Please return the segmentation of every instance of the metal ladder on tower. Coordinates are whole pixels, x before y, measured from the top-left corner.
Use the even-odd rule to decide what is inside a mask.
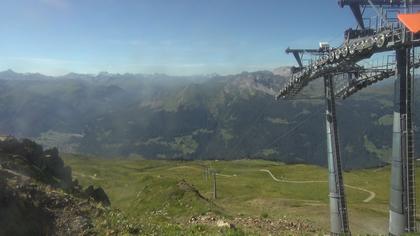
[[[406,118],[406,124],[407,146],[405,163],[406,179],[406,189],[407,193],[406,197],[407,217],[407,232],[416,232],[416,219],[415,221],[416,214],[415,210],[416,210],[415,184],[415,174],[414,135],[414,131],[412,115],[412,110],[414,99],[413,87],[414,83],[414,74],[412,77],[410,74],[410,69],[407,69],[406,98],[406,107],[407,111]],[[411,56],[409,52],[408,59],[408,64],[410,61],[414,61],[414,52]]]
[[[333,165],[334,173],[334,178],[335,190],[332,194],[336,195],[338,197],[337,206],[338,204],[339,219],[341,226],[341,232],[331,232],[331,235],[350,235],[348,219],[347,207],[344,188],[341,159],[339,142],[338,135],[335,100],[334,85],[333,79],[331,75],[324,77],[326,93],[327,111],[327,120],[331,119],[326,125],[330,124],[330,128],[332,141],[331,152],[332,150],[332,163],[328,163]]]
[[[348,213],[346,207],[346,200],[344,192],[344,186],[342,170],[341,158],[337,158],[336,161],[337,179],[341,184],[337,183],[339,191],[340,199],[340,208],[339,208],[342,219],[343,229],[349,229],[348,217]],[[332,118],[334,126],[335,133],[334,135],[334,139],[336,146],[336,152],[340,152],[339,147],[339,142],[337,133],[337,128],[336,123],[337,125],[335,106],[332,106]]]

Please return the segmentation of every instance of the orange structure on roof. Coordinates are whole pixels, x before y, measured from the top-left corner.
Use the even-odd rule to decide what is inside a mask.
[[[398,14],[398,18],[411,32],[416,33],[420,32],[420,12],[416,12],[418,13],[402,14]]]

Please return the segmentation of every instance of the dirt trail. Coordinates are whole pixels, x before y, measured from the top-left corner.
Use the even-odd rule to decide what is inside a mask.
[[[228,177],[226,178],[235,177],[238,176],[236,174],[232,175],[222,174],[216,173],[217,176]]]
[[[279,179],[274,176],[270,170],[266,169],[260,169],[259,171],[268,173],[274,181],[286,183],[304,184],[311,183],[326,183],[329,181],[319,180],[302,180],[304,181],[296,180],[291,180]],[[345,187],[368,193],[370,195],[365,199],[362,201],[366,203],[369,202],[375,198],[376,197],[376,193],[367,189],[359,187],[346,184],[345,183]],[[177,166],[169,169],[170,170],[178,169],[182,168],[186,168],[200,170],[200,169],[196,167],[186,166]],[[228,178],[237,176],[236,174],[232,175],[228,175],[218,173],[215,175],[223,177],[228,177]]]
[[[185,166],[177,166],[167,169],[169,170],[184,169],[191,169],[199,171],[202,171],[202,169],[194,166],[187,166],[183,165]]]
[[[266,169],[260,169],[259,171],[268,173],[272,178],[274,181],[286,183],[307,184],[305,183],[326,183],[329,181],[315,180],[307,180],[303,181],[293,180],[289,180],[279,179],[274,176],[270,170]],[[369,194],[369,197],[368,197],[362,201],[366,203],[369,202],[375,198],[376,197],[376,193],[372,191],[359,187],[354,186],[345,184],[345,187],[365,192]]]

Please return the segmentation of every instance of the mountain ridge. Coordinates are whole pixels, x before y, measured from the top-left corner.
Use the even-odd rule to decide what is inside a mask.
[[[273,96],[288,78],[274,73],[286,75],[287,67],[278,69],[275,73],[269,71],[247,72],[231,75],[214,75],[210,77],[169,77],[156,75],[152,78],[145,76],[103,74],[101,78],[83,79],[11,80],[0,76],[0,111],[3,115],[0,119],[0,133],[33,138],[47,147],[57,146],[62,151],[78,153],[97,154],[105,157],[113,155],[151,159],[225,159],[258,158],[283,161],[289,163],[308,163],[326,166],[323,113],[324,101],[317,99],[286,101],[275,101]],[[388,160],[390,152],[392,128],[386,120],[392,112],[392,85],[388,84],[367,89],[344,101],[337,101],[338,118],[345,168],[371,167],[382,165]],[[315,81],[301,92],[307,95],[322,94],[322,82]]]

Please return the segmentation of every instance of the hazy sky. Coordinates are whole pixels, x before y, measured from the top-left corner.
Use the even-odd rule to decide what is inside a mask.
[[[342,41],[344,29],[356,25],[348,8],[341,9],[335,0],[165,0],[1,0],[0,17],[0,70],[11,69],[21,72],[38,72],[55,75],[71,72],[86,73],[96,73],[102,71],[117,73],[163,73],[179,75],[217,73],[222,74],[273,68],[294,63],[292,56],[284,53],[286,46],[316,48],[319,41],[329,41],[336,45]]]

